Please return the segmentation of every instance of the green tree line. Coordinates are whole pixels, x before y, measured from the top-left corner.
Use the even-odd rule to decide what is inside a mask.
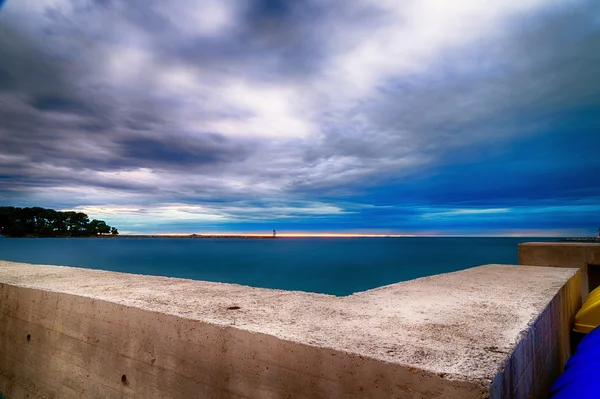
[[[64,212],[38,207],[25,208],[11,207],[0,207],[0,234],[9,237],[85,237],[103,235],[118,235],[118,230],[114,227],[107,225],[104,221],[95,219],[90,221],[86,213],[70,211]]]

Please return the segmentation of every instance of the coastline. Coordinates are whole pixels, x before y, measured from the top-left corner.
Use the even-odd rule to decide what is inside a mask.
[[[276,239],[281,237],[275,237],[271,235],[210,235],[187,234],[177,235],[165,235],[156,234],[152,235],[109,235],[87,236],[74,237],[68,236],[28,236],[20,237],[0,236],[0,238],[10,239],[11,238],[21,238],[36,239],[40,238],[63,239],[110,239],[127,238],[131,239],[138,238],[163,238],[186,239],[261,239]]]
[[[164,235],[157,234],[153,235],[120,235],[116,237],[100,236],[92,238],[173,238],[180,239],[184,238],[189,239],[200,239],[204,238],[215,239],[273,239],[280,238],[275,236],[269,235],[209,235],[193,234],[171,235]]]

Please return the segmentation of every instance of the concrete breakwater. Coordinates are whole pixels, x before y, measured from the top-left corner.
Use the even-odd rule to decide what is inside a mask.
[[[344,297],[254,288],[243,286],[64,267],[0,262],[0,393],[9,398],[82,398],[168,397],[183,398],[329,398],[334,397],[479,398],[544,397],[569,355],[569,331],[573,315],[580,305],[580,274],[578,269],[491,265],[395,284]]]
[[[519,264],[524,265],[553,266],[551,267],[576,268],[581,270],[581,287],[582,299],[585,299],[590,291],[600,286],[600,243],[582,242],[531,242],[527,243],[519,244]]]

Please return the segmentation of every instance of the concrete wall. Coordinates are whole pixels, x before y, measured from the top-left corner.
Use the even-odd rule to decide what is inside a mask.
[[[600,285],[600,243],[574,242],[555,243],[539,242],[532,242],[530,243],[524,243],[519,245],[519,264],[524,265],[547,266],[571,268],[579,268],[582,274],[581,283],[581,289],[582,299],[586,298],[590,290]]]
[[[532,268],[492,265],[392,285],[341,298],[331,296],[81,269],[0,262],[0,393],[9,398],[348,398],[371,397],[410,398],[543,398],[569,355],[568,334],[572,318],[579,305],[579,271],[572,269]]]
[[[143,398],[267,398],[391,397],[414,392],[427,397],[478,397],[478,391],[468,383],[446,381],[432,373],[412,372],[402,367],[347,353],[280,340],[272,336],[247,332],[231,327],[220,327],[170,315],[166,315],[83,297],[2,286],[0,290],[10,303],[19,305],[3,308],[2,345],[0,365],[0,389],[10,398],[36,397],[79,398],[85,397],[104,398],[138,397]]]
[[[553,383],[564,370],[564,366],[571,355],[571,333],[576,312],[581,308],[580,283],[580,273],[576,278],[562,287],[554,298],[524,333],[512,352],[503,372],[499,373],[493,383],[492,390],[492,398],[548,398]]]

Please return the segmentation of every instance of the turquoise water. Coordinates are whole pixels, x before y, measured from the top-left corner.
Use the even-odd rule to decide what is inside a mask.
[[[58,239],[12,239],[0,238],[0,259],[42,264],[63,265],[141,274],[156,275],[241,284],[251,286],[343,295],[401,281],[492,263],[516,264],[518,260],[518,243],[530,241],[558,241],[554,239],[510,238],[408,238],[282,238],[274,240],[246,239],[174,239],[170,238]]]

